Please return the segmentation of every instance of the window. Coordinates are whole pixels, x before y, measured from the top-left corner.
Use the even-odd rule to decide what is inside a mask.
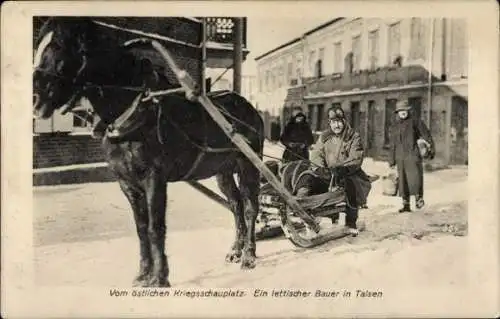
[[[367,135],[366,146],[367,150],[371,150],[374,145],[375,147],[376,127],[375,117],[376,107],[376,103],[374,100],[370,100],[369,102],[368,100],[367,119]]]
[[[318,60],[316,61],[316,65],[315,76],[320,77],[323,75],[323,66],[324,52],[324,48],[319,49]]]
[[[395,117],[394,113],[396,106],[397,100],[395,99],[390,99],[386,100],[385,114],[384,133],[384,146],[389,146],[391,142],[391,130],[394,123]]]
[[[259,73],[258,82],[259,88],[259,92],[263,92],[263,87],[264,87],[263,83],[264,81],[263,74],[261,73]]]
[[[278,87],[281,88],[283,86],[284,82],[284,74],[285,76],[284,67],[284,63],[280,63],[279,67],[278,68]]]
[[[274,90],[276,87],[276,68],[273,68],[271,72],[271,85],[270,83],[271,90]]]
[[[313,131],[315,131],[315,115],[314,117],[315,106],[313,105],[308,105],[308,114],[307,116],[309,120],[310,118],[311,123],[309,123]]]
[[[293,62],[288,62],[287,67],[287,76],[286,81],[287,85],[289,85],[293,77]]]
[[[325,50],[324,48],[320,48],[319,51],[318,61],[319,60],[321,60],[321,62],[324,58],[324,54]]]
[[[359,71],[361,68],[361,58],[362,54],[361,43],[361,36],[359,35],[360,36],[353,37],[352,42],[353,63],[353,71]]]
[[[358,130],[359,130],[360,126],[360,102],[358,101],[353,101],[352,103],[351,101],[350,112],[350,124],[353,129]]]
[[[379,32],[380,31],[376,30],[370,32],[368,38],[369,36],[369,69],[372,70],[376,69],[378,67],[379,51]]]
[[[311,74],[314,74],[316,63],[315,55],[315,51],[311,51],[309,55],[309,67]]]
[[[296,73],[295,75],[297,79],[297,82],[299,82],[301,81],[302,73],[303,75],[302,68],[302,58],[300,56],[296,56]]]
[[[388,33],[388,64],[392,66],[395,62],[395,61],[400,55],[401,50],[400,45],[400,23],[396,23],[389,26]]]
[[[410,59],[415,60],[421,59],[425,59],[426,55],[426,43],[425,34],[426,28],[424,21],[424,19],[420,18],[411,18],[411,31],[410,54]]]
[[[297,75],[297,81],[300,83],[302,79],[302,68],[300,67],[298,67],[296,71]]]
[[[342,59],[343,61],[342,54],[342,46],[341,42],[338,42],[334,44],[334,73],[340,73],[342,70]]]
[[[408,103],[411,107],[414,115],[415,115],[416,118],[421,118],[421,117],[422,97],[413,97],[408,99]]]
[[[316,125],[316,131],[320,131],[325,129],[324,115],[325,109],[324,104],[319,104],[318,106],[317,104]]]

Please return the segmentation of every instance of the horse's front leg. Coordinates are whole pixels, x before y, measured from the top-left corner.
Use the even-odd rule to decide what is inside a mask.
[[[166,219],[167,183],[161,173],[153,170],[145,180],[145,187],[147,202],[149,222],[147,230],[148,230],[153,266],[151,277],[149,282],[149,286],[156,287],[170,287],[168,276],[169,271],[167,258],[165,252],[166,224]]]
[[[137,185],[120,179],[119,182],[120,187],[127,198],[133,210],[136,229],[140,243],[140,267],[139,272],[134,281],[134,286],[142,286],[148,283],[152,268],[152,263],[151,248],[148,233],[148,225],[149,221],[146,197],[144,190]]]

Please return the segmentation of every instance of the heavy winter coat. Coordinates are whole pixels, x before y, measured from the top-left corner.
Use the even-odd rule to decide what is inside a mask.
[[[345,182],[345,187],[349,204],[353,207],[360,207],[366,204],[367,198],[371,188],[371,183],[369,178],[361,168],[364,157],[364,152],[360,137],[358,133],[347,125],[341,136],[335,136],[331,130],[323,132],[314,146],[311,155],[311,162],[318,166],[333,169],[334,173],[342,177]]]
[[[280,138],[280,142],[285,145],[286,149],[282,157],[283,161],[287,162],[299,160],[309,159],[309,148],[314,142],[312,131],[308,122],[306,121],[304,113],[298,113],[296,116],[292,117],[285,127],[283,133]],[[295,122],[295,118],[299,116],[304,117],[303,121],[299,123]]]
[[[406,198],[412,195],[423,195],[423,169],[422,160],[417,143],[418,138],[422,138],[430,144],[430,158],[433,158],[435,151],[433,139],[428,129],[423,122],[419,119],[414,118],[410,116],[404,120],[398,119],[393,127],[392,132],[391,148],[389,162],[390,166],[397,165],[397,169],[399,178],[399,193],[401,197]]]

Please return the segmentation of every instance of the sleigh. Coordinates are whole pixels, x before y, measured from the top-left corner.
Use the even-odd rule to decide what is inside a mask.
[[[286,204],[281,195],[268,183],[264,183],[261,187],[259,197],[259,214],[257,218],[256,231],[257,238],[261,239],[274,237],[283,233],[294,245],[303,248],[310,248],[334,239],[340,238],[349,234],[340,215],[346,213],[347,200],[344,187],[335,187],[331,190],[320,194],[303,197],[295,197],[295,199],[302,208],[309,214],[314,217],[316,221],[320,221],[322,228],[318,234],[311,232],[298,214]],[[357,228],[364,230],[364,224],[360,223]]]

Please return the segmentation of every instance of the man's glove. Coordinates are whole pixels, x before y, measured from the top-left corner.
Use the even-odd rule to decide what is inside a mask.
[[[314,164],[311,168],[311,169],[316,175],[321,176],[329,176],[331,172],[330,171],[328,168],[323,167],[319,167],[315,165]]]

